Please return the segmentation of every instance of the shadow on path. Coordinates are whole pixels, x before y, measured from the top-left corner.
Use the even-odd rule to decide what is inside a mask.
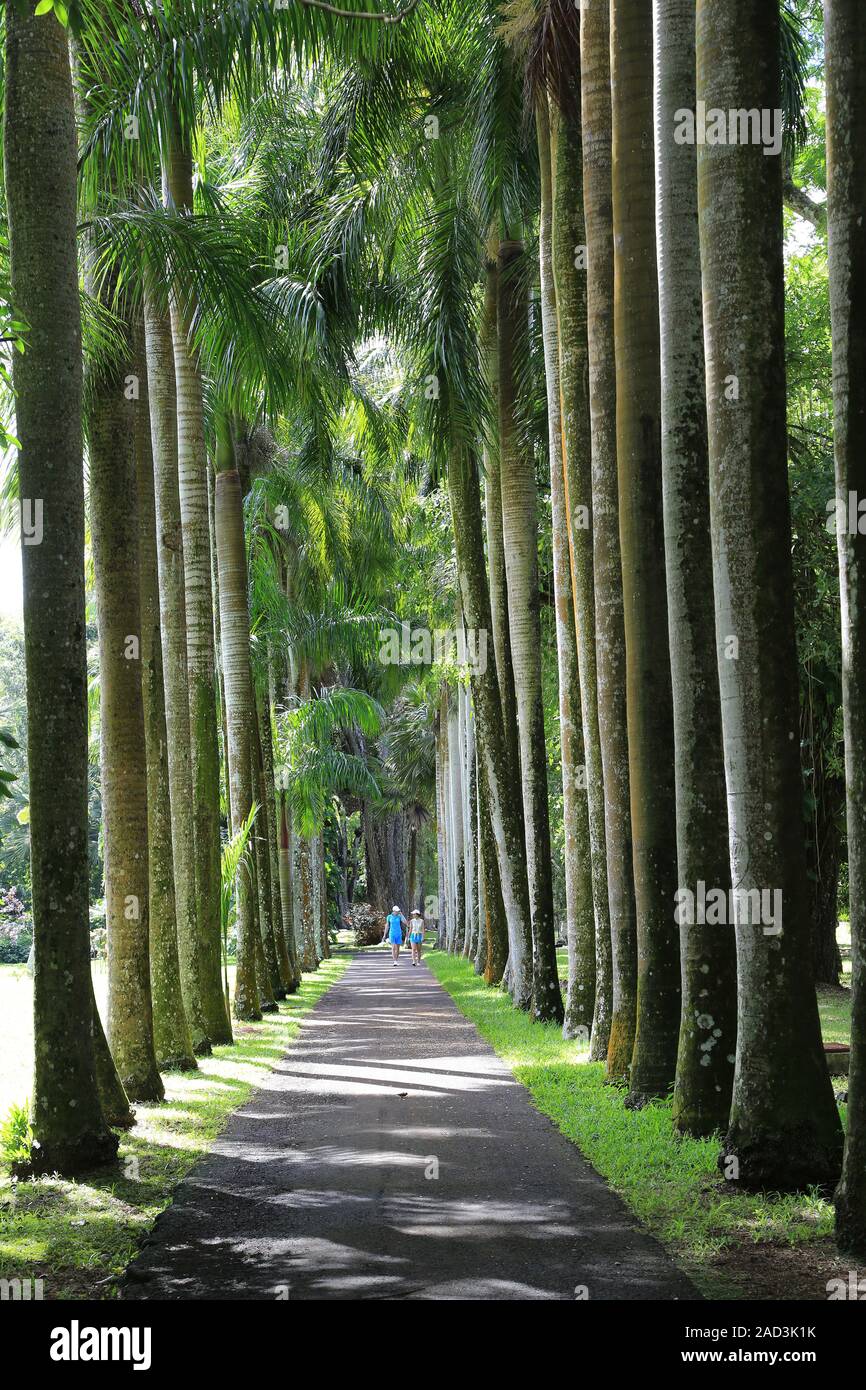
[[[699,1298],[697,1292],[654,1239],[636,1227],[625,1206],[551,1122],[532,1107],[527,1093],[428,972],[402,957],[396,970],[387,956],[361,953],[305,1020],[298,1039],[267,1080],[232,1117],[210,1154],[182,1184],[126,1276],[125,1299],[545,1299],[666,1300]]]

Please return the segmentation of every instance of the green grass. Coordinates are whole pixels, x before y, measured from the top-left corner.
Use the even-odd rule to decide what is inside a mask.
[[[834,989],[830,987],[819,987],[817,993],[824,1041],[850,1044],[851,1010],[850,993],[847,985]],[[556,952],[559,976],[564,992],[568,974],[567,947],[559,947]],[[850,947],[850,928],[847,922],[841,922],[836,938],[841,948]],[[843,961],[843,976],[850,977],[850,959]]]
[[[264,1079],[296,1035],[305,1016],[348,966],[350,955],[341,951],[304,978],[300,990],[260,1023],[235,1025],[236,1045],[216,1048],[212,1057],[201,1060],[198,1073],[165,1075],[166,1099],[161,1105],[136,1105],[136,1126],[121,1137],[119,1167],[73,1181],[45,1178],[18,1183],[0,1175],[0,1278],[43,1278],[45,1299],[116,1296],[118,1279],[158,1215],[169,1204],[174,1188],[212,1144],[230,1115]],[[2,966],[0,974],[0,1117],[29,1094],[32,1060],[31,983],[24,967]],[[99,1000],[105,999],[105,967],[93,971]]]
[[[672,1131],[670,1102],[658,1102],[638,1111],[625,1110],[622,1091],[604,1084],[602,1063],[589,1063],[587,1044],[564,1041],[557,1025],[539,1025],[513,1007],[504,992],[489,988],[474,973],[471,963],[436,950],[426,954],[427,963],[465,1016],[471,1020],[530,1093],[533,1103],[582,1151],[598,1172],[620,1193],[639,1219],[664,1243],[709,1296],[737,1296],[736,1288],[720,1286],[712,1259],[730,1247],[766,1242],[795,1246],[828,1238],[833,1228],[833,1205],[816,1194],[785,1196],[733,1192],[716,1169],[719,1141],[681,1138]]]

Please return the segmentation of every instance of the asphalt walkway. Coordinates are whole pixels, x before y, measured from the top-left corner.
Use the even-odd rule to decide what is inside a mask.
[[[361,953],[306,1018],[297,1040],[266,1082],[232,1118],[207,1158],[184,1181],[127,1276],[124,1298],[307,1299],[657,1300],[696,1299],[698,1293],[652,1237],[640,1230],[622,1202],[548,1119],[533,1108],[528,1095],[424,965],[415,969],[403,954],[396,970],[385,950]]]

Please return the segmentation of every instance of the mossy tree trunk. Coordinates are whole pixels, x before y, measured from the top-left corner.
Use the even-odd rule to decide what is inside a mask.
[[[235,463],[229,422],[223,414],[219,422],[219,441],[215,466],[215,519],[219,581],[220,624],[226,703],[232,832],[237,833],[249,817],[254,799],[250,730],[255,711],[250,664],[250,641],[246,553],[241,482]],[[234,1004],[234,1016],[243,1021],[262,1017],[256,971],[256,942],[259,934],[253,865],[242,864],[237,877],[237,962]],[[254,849],[250,844],[248,858],[253,861]]]
[[[530,1009],[532,998],[532,927],[526,861],[522,800],[513,794],[520,777],[503,719],[495,654],[488,650],[486,663],[471,678],[479,750],[485,778],[485,790],[496,851],[504,911],[508,932],[508,988],[516,1008]],[[485,562],[478,471],[474,458],[455,443],[449,458],[448,485],[464,620],[468,628],[478,632],[490,632],[492,624]]]
[[[761,145],[698,146],[699,214],[707,375],[711,520],[719,668],[733,885],[743,892],[781,893],[782,928],[761,921],[753,907],[736,926],[739,1015],[732,1111],[723,1154],[727,1172],[745,1186],[787,1189],[836,1180],[841,1165],[842,1131],[822,1048],[811,962],[798,739],[798,695],[787,462],[782,173],[782,158],[767,156]],[[775,1],[756,7],[747,0],[699,0],[697,15],[697,95],[710,109],[781,108],[779,6]]]
[[[484,946],[481,970],[488,985],[499,984],[502,980],[508,956],[508,925],[505,915],[499,872],[496,843],[490,816],[487,787],[479,752],[478,798],[479,802],[479,846],[481,871],[483,880],[484,924],[483,930]]]
[[[541,302],[548,408],[548,441],[551,490],[553,570],[556,625],[563,802],[564,858],[568,962],[568,979],[563,1028],[564,1037],[589,1039],[595,1004],[596,980],[595,924],[581,703],[581,689],[575,621],[575,604],[565,480],[565,450],[567,443],[563,430],[563,397],[560,369],[561,356],[553,257],[554,198],[548,99],[543,91],[536,100],[536,121],[541,182],[540,257]]]
[[[444,946],[447,934],[447,871],[445,831],[445,778],[444,722],[441,717],[441,696],[436,718],[435,766],[436,786],[436,832],[437,854],[437,945],[440,949]]]
[[[154,494],[168,769],[179,963],[183,1003],[195,1056],[208,1055],[211,1049],[202,1000],[196,881],[194,822],[189,810],[193,803],[183,541],[177,462],[177,418],[174,355],[169,317],[159,308],[155,288],[145,280],[144,298],[145,334],[154,479]]]
[[[582,141],[578,91],[575,109],[564,112],[553,107],[551,121],[553,177],[552,259],[558,317],[565,474],[565,506],[572,568],[585,768],[585,798],[587,805],[594,916],[595,994],[590,1050],[592,1060],[604,1060],[608,1053],[612,1014],[612,951],[608,893],[603,762],[599,728],[592,506],[592,440],[588,356],[588,321],[586,268],[579,263],[577,249],[586,245],[586,231],[582,177]]]
[[[465,857],[463,810],[464,795],[463,782],[463,759],[460,739],[459,692],[449,691],[448,731],[449,799],[449,825],[452,860],[454,903],[452,930],[449,937],[448,948],[452,953],[460,953],[463,948],[465,929],[466,862]]]
[[[727,894],[730,887],[727,811],[715,638],[700,254],[698,227],[696,146],[675,142],[676,111],[695,108],[695,0],[655,0],[657,208],[662,374],[662,460],[666,566],[674,720],[678,887],[695,893],[700,881]],[[736,951],[733,927],[683,922],[680,926],[682,1010],[674,1094],[674,1124],[678,1130],[701,1137],[726,1128],[730,1111],[736,1032]]]
[[[680,1020],[680,971],[678,934],[674,913],[677,879],[672,692],[668,638],[661,472],[660,363],[653,154],[653,44],[651,0],[611,0],[612,181],[615,279],[614,311],[619,518],[626,645],[626,677],[632,843],[638,943],[637,1015],[630,1081],[632,1101],[667,1094],[674,1082]]]
[[[54,15],[40,16],[8,5],[6,17],[4,143],[6,196],[9,220],[12,306],[15,316],[29,325],[27,353],[13,355],[21,502],[43,518],[41,542],[22,545],[30,803],[31,874],[34,930],[34,1068],[32,1170],[70,1175],[113,1161],[118,1148],[99,1103],[93,1037],[95,1014],[90,978],[87,777],[87,683],[84,572],[84,505],[82,451],[82,351],[76,237],[76,134],[67,34]]]
[[[285,997],[286,993],[278,957],[273,926],[270,875],[270,864],[267,846],[268,822],[258,745],[257,715],[254,710],[250,740],[252,764],[251,771],[251,782],[254,800],[258,803],[259,810],[254,824],[252,845],[255,858],[257,891],[257,919],[267,966],[271,994],[276,1002]]]
[[[293,902],[295,918],[295,932],[302,972],[314,972],[319,965],[316,952],[313,916],[312,850],[310,838],[297,833],[294,838],[294,887]]]
[[[541,676],[541,648],[537,500],[534,460],[520,439],[517,418],[517,361],[529,316],[521,270],[524,247],[521,241],[502,241],[499,248],[497,281],[499,454],[502,525],[508,593],[509,628],[516,700],[525,827],[525,845],[531,909],[533,949],[533,1016],[540,1021],[563,1021],[564,1013],[556,962],[545,738]]]
[[[258,724],[257,749],[260,761],[260,797],[262,804],[262,833],[265,843],[270,901],[270,921],[278,965],[280,984],[284,995],[290,993],[296,987],[282,924],[282,913],[280,897],[273,750],[269,698],[266,690],[256,688],[254,692]]]
[[[848,514],[848,494],[866,498],[866,166],[866,16],[857,0],[827,0],[826,12],[830,283],[833,341],[836,489],[841,511],[837,528],[842,599],[843,698],[845,731],[852,974],[852,1017],[846,1141],[842,1177],[836,1192],[836,1238],[840,1249],[857,1258],[866,1258],[866,690],[863,685],[866,660],[866,535],[851,532],[840,523]]]
[[[130,1100],[159,1101],[165,1095],[155,1056],[150,988],[147,772],[143,710],[134,409],[132,393],[138,390],[130,356],[118,367],[93,369],[88,385],[89,405],[90,518],[99,637],[101,790],[104,833],[105,908],[108,937],[109,1004],[108,1039],[118,1072]]]
[[[220,1043],[231,1042],[231,1023],[226,1013],[221,974],[220,847],[219,814],[220,802],[216,683],[206,455],[201,373],[189,340],[193,310],[185,286],[172,285],[171,316],[176,382],[178,441],[178,475],[183,534],[192,779],[201,1002],[209,1040]],[[175,123],[169,138],[167,164],[167,195],[170,205],[181,213],[193,211],[192,164],[189,135]]]
[[[627,1078],[632,1058],[636,1012],[637,958],[626,701],[626,667],[617,471],[616,418],[616,374],[614,340],[614,258],[612,204],[612,119],[610,77],[610,20],[608,4],[581,7],[581,100],[586,254],[588,364],[591,438],[592,529],[599,737],[604,785],[605,833],[612,968],[611,1024],[607,1063],[607,1079],[615,1083]]]
[[[148,849],[150,914],[150,968],[155,1052],[161,1069],[192,1070],[196,1068],[189,1028],[184,1010],[180,976],[163,669],[154,495],[154,474],[147,369],[145,357],[143,323],[136,323],[136,374],[139,380],[139,398],[135,408],[135,429],[141,622],[141,659],[147,780]]]
[[[294,926],[293,873],[293,852],[291,824],[286,792],[280,788],[278,792],[277,813],[279,834],[278,865],[281,917],[282,927],[291,968],[292,983],[288,993],[295,993],[300,985],[301,971]]]

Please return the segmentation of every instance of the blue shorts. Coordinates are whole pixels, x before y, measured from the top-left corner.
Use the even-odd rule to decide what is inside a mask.
[[[391,928],[389,932],[389,939],[391,944],[403,945],[403,937],[401,929],[397,928],[398,929]]]

